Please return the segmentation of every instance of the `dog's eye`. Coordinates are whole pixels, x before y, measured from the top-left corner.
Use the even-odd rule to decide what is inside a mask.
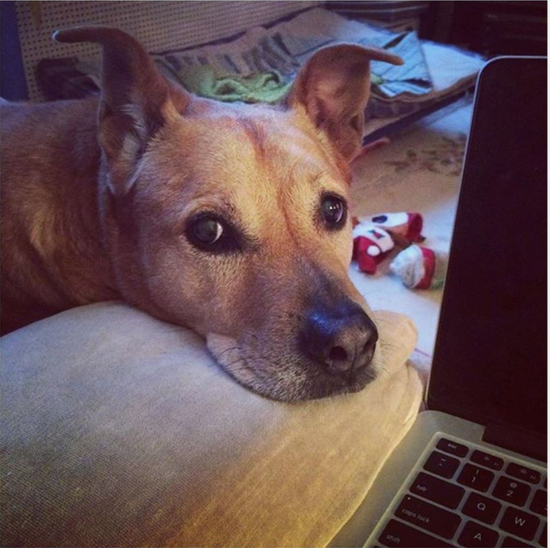
[[[192,243],[200,247],[210,246],[213,245],[221,239],[224,233],[224,227],[220,221],[210,216],[202,216],[193,221],[188,228],[188,236]]]
[[[219,221],[209,218],[202,218],[194,225],[194,233],[197,238],[204,243],[208,244],[212,244],[219,240],[223,233],[223,226]]]
[[[231,253],[243,250],[249,242],[239,229],[229,220],[213,212],[200,212],[190,218],[186,225],[185,232],[188,241],[195,247],[210,254],[224,254]]]
[[[343,199],[337,196],[331,195],[326,195],[323,199],[321,209],[322,216],[326,224],[331,228],[338,228],[344,225],[346,220],[347,208]]]

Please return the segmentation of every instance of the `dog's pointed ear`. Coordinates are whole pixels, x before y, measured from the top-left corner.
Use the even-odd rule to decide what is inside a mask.
[[[98,139],[107,164],[109,189],[116,195],[121,196],[128,192],[136,178],[138,162],[145,150],[148,143],[160,128],[172,117],[179,117],[186,108],[190,100],[190,95],[169,82],[161,75],[150,56],[137,40],[124,32],[114,28],[88,26],[56,31],[53,35],[54,39],[60,42],[92,42],[102,46],[103,52],[101,79],[101,96],[98,117]]]
[[[386,62],[397,65],[403,64],[403,59],[387,51],[348,44],[339,44],[320,49],[303,66],[297,76],[287,100],[289,106],[296,109],[302,108],[318,129],[326,134],[334,147],[347,161],[351,161],[360,149],[364,123],[364,113],[370,94],[370,61],[374,60]]]

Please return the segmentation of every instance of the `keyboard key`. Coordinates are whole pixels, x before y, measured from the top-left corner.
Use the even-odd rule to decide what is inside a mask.
[[[504,540],[502,546],[504,548],[533,548],[532,545],[527,544],[522,541],[515,539],[511,537],[507,536]]]
[[[529,483],[535,484],[539,483],[542,475],[538,472],[529,468],[521,466],[515,463],[510,463],[506,469],[506,474],[520,479]]]
[[[501,470],[504,464],[504,460],[484,452],[478,450],[474,450],[471,456],[470,460],[485,467],[495,470]]]
[[[539,543],[544,547],[546,548],[547,546],[547,524],[545,523],[543,530],[539,539]]]
[[[457,482],[479,491],[487,491],[494,477],[494,473],[468,463],[464,465],[464,466],[457,480]]]
[[[385,546],[399,548],[407,547],[414,548],[447,548],[453,546],[443,541],[408,526],[395,520],[391,520],[385,528],[378,540]]]
[[[449,508],[453,509],[457,508],[465,492],[463,488],[449,483],[445,481],[425,473],[421,472],[414,481],[409,490],[413,494],[440,504]]]
[[[530,493],[530,489],[529,485],[520,482],[514,479],[502,476],[499,479],[493,491],[493,495],[497,498],[518,506],[524,505]]]
[[[465,457],[468,452],[468,447],[464,445],[455,442],[441,437],[437,444],[437,448],[447,453],[460,457]]]
[[[534,537],[540,522],[539,518],[516,508],[508,507],[505,512],[503,517],[500,523],[500,527],[504,530],[514,535],[527,540],[532,540]]]
[[[538,489],[536,492],[530,506],[530,510],[538,514],[543,516],[547,516],[547,491],[542,490]]]
[[[424,465],[424,469],[437,475],[448,479],[452,477],[460,464],[459,460],[444,454],[437,451],[433,451]]]
[[[477,547],[486,548],[490,548],[495,547],[500,535],[493,530],[471,521],[466,524],[458,539],[458,542],[461,546],[473,548]]]
[[[461,520],[459,516],[416,498],[408,495],[406,495],[395,513],[396,517],[409,522],[422,529],[424,529],[448,539],[452,538],[458,527]]]
[[[488,498],[474,492],[472,492],[468,498],[462,510],[463,513],[478,520],[488,524],[493,524],[502,506],[499,502]]]

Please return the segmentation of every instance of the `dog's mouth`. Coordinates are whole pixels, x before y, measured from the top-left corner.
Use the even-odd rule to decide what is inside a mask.
[[[293,352],[259,351],[255,348],[226,336],[210,333],[207,337],[207,347],[223,370],[243,386],[263,396],[280,401],[290,401],[309,400],[359,392],[376,379],[379,368],[379,353],[375,351],[370,365],[356,370],[351,370],[341,375],[334,375],[306,357]]]

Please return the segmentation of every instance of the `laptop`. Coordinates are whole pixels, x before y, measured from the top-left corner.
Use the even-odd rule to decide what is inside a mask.
[[[467,146],[455,226],[426,403],[428,410],[420,413],[412,428],[387,461],[360,508],[329,546],[432,547],[463,546],[495,547],[546,546],[547,494],[547,132],[547,59],[530,57],[500,57],[489,62],[480,73],[476,90],[472,126]]]

